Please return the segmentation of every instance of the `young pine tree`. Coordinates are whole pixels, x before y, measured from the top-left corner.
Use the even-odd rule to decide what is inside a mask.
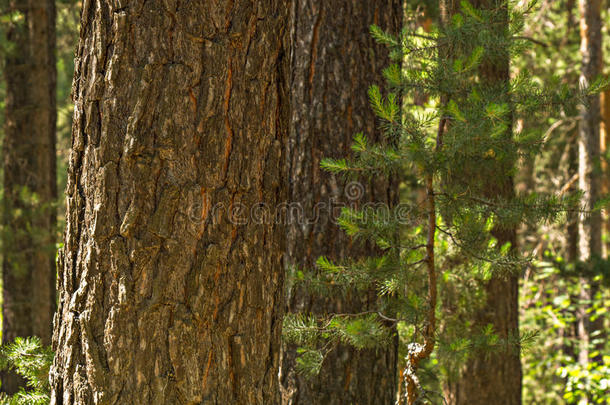
[[[450,375],[474,355],[484,352],[517,350],[524,339],[516,330],[498,331],[490,323],[477,331],[470,327],[472,315],[485,304],[485,286],[492,278],[503,279],[519,274],[528,257],[519,253],[511,240],[501,236],[524,223],[536,224],[559,219],[565,212],[577,208],[577,196],[559,196],[530,193],[494,192],[505,188],[505,179],[512,177],[520,157],[537,152],[545,141],[539,132],[512,132],[512,117],[575,102],[605,85],[600,80],[577,92],[555,81],[546,86],[532,80],[525,71],[511,80],[487,80],[485,68],[510,59],[511,55],[525,50],[531,43],[518,35],[531,5],[521,10],[509,10],[505,7],[477,7],[463,0],[441,26],[431,33],[404,29],[398,39],[373,26],[372,33],[377,40],[389,46],[392,63],[384,72],[388,91],[385,97],[378,86],[371,87],[369,97],[385,136],[381,142],[372,142],[362,133],[354,137],[353,159],[323,160],[322,167],[330,172],[350,177],[409,174],[416,179],[412,187],[423,191],[422,197],[394,208],[370,207],[343,210],[339,223],[352,238],[374,242],[383,253],[375,257],[335,263],[323,257],[317,261],[322,276],[314,278],[301,275],[297,281],[326,294],[336,294],[353,289],[365,291],[374,286],[383,300],[379,310],[356,313],[338,313],[316,316],[309,314],[290,315],[286,318],[284,332],[287,339],[301,345],[300,369],[314,374],[324,361],[324,355],[338,342],[351,344],[358,348],[371,348],[384,345],[391,340],[392,326],[403,324],[401,340],[407,341],[403,376],[405,389],[399,402],[413,405],[418,399],[443,402],[423,384],[419,370],[434,352]],[[416,94],[427,94],[429,101],[424,107],[411,103]],[[407,108],[403,111],[401,96],[406,99]]]

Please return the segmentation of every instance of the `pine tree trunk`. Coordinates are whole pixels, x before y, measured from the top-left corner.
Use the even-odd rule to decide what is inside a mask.
[[[593,209],[601,193],[600,140],[601,108],[599,95],[589,96],[586,105],[581,106],[579,128],[579,187],[583,194],[583,202],[587,209]],[[596,77],[602,73],[601,0],[579,0],[581,43],[582,69],[580,79],[582,85],[591,84]],[[599,210],[581,215],[579,223],[579,259],[583,262],[589,262],[602,256],[602,219]],[[580,346],[578,358],[581,365],[585,368],[589,362],[589,346],[591,342],[591,333],[595,328],[591,323],[590,316],[587,312],[590,300],[595,296],[596,285],[590,278],[582,277],[580,283],[583,287],[580,291],[581,304],[577,314],[577,330]]]
[[[610,91],[606,90],[601,95],[601,110],[600,149],[601,171],[601,191],[602,195],[607,195],[610,191],[610,172],[607,159],[602,158],[607,154],[609,150],[608,146],[610,142]],[[602,214],[602,233],[606,235],[610,236],[610,218],[606,209]],[[604,258],[607,258],[610,250],[610,238],[607,238],[602,245],[602,254]]]
[[[579,213],[572,211],[567,213],[567,236],[566,257],[568,261],[574,263],[578,260],[579,254],[578,249],[579,237]],[[569,144],[568,169],[568,178],[572,178],[572,176],[578,176],[579,163],[578,154],[578,128],[576,127],[567,134]],[[567,193],[573,194],[578,191],[578,182],[574,180],[574,183],[569,186]]]
[[[287,268],[313,269],[317,257],[324,255],[335,261],[376,253],[372,247],[350,241],[334,220],[342,205],[360,206],[368,201],[391,204],[396,200],[395,185],[382,179],[359,183],[348,183],[321,170],[320,162],[323,157],[348,157],[353,137],[358,131],[373,139],[379,136],[373,111],[369,105],[367,94],[368,85],[382,84],[381,70],[387,63],[386,47],[375,43],[369,32],[370,25],[375,24],[397,34],[402,18],[402,6],[399,0],[358,1],[348,0],[319,1],[313,0],[295,1],[293,12],[292,97],[292,118],[288,157],[288,171],[291,182],[290,199],[302,208],[289,224],[286,261]],[[383,350],[359,351],[343,346],[333,351],[325,360],[320,375],[310,379],[299,375],[294,371],[296,347],[286,347],[283,353],[281,380],[283,405],[346,405],[391,404],[395,401],[397,352],[395,345]],[[313,313],[351,312],[356,313],[375,308],[377,297],[373,290],[366,297],[326,298],[311,295],[298,289],[291,289],[287,305],[289,311]]]
[[[55,134],[56,118],[55,95],[56,72],[55,67],[55,9],[53,1],[17,0],[9,2],[7,13],[13,13],[13,17],[7,25],[6,33],[10,46],[6,54],[4,75],[6,82],[5,127],[3,154],[4,175],[3,256],[2,274],[3,314],[2,343],[11,342],[17,337],[38,336],[46,346],[51,343],[52,320],[55,309],[55,256],[56,212],[54,204],[57,196],[55,160]],[[2,392],[15,393],[22,382],[14,373],[4,373],[2,377]]]
[[[272,405],[279,402],[278,368],[283,299],[283,275],[284,227],[270,215],[285,195],[283,146],[288,134],[288,1],[202,0],[84,1],[74,83],[75,113],[67,192],[67,225],[64,247],[60,254],[59,306],[54,335],[55,360],[51,372],[52,404],[217,404]]]
[[[447,385],[448,402],[453,405],[521,405],[521,380],[522,376],[519,349],[511,345],[504,348],[496,349],[490,353],[474,351],[461,372],[458,380]],[[472,317],[472,331],[478,334],[486,325],[491,325],[500,339],[505,340],[517,337],[519,332],[518,319],[519,312],[518,299],[518,274],[501,274],[492,276],[491,280],[484,286],[485,294],[485,303]],[[480,69],[481,80],[492,86],[499,86],[505,90],[504,99],[508,101],[508,94],[510,74],[509,67],[509,55],[507,53],[494,63],[483,63]],[[501,198],[509,201],[514,195],[513,179],[508,175],[509,167],[498,167],[496,175],[488,176],[489,182],[486,186],[490,198]],[[510,242],[513,250],[517,248],[516,229],[494,229],[491,234],[497,239],[500,246]],[[471,2],[475,7],[482,8],[502,7],[506,11],[498,24],[508,25],[508,2],[498,2],[494,0],[477,0]],[[512,136],[512,130],[508,130],[506,136]]]

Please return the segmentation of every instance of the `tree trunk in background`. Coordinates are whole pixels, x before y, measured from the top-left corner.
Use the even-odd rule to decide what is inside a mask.
[[[401,0],[358,1],[350,0],[319,1],[315,0],[297,0],[293,11],[292,96],[292,121],[287,164],[291,183],[290,199],[303,207],[299,217],[292,218],[289,228],[286,261],[287,268],[313,269],[317,257],[324,255],[335,261],[375,254],[373,247],[351,242],[334,221],[341,205],[360,205],[369,201],[391,204],[396,200],[396,185],[384,179],[376,179],[363,183],[348,183],[321,170],[320,162],[323,157],[348,157],[353,137],[359,131],[374,139],[381,134],[376,129],[376,119],[368,101],[367,86],[384,83],[381,72],[388,62],[386,47],[375,43],[369,32],[370,24],[376,24],[391,32],[398,33],[403,14]],[[397,346],[381,350],[357,350],[341,345],[326,358],[320,374],[312,379],[297,375],[294,369],[297,348],[287,347],[283,353],[281,380],[283,405],[345,405],[392,404],[395,399],[397,376]],[[288,311],[312,313],[359,312],[376,307],[377,295],[373,290],[365,297],[352,296],[345,299],[332,299],[310,295],[298,289],[289,291]]]
[[[202,0],[96,1],[85,0],[83,7],[74,83],[75,111],[67,193],[67,225],[64,247],[60,254],[59,306],[54,335],[55,360],[51,370],[52,404],[227,404],[272,405],[279,402],[278,367],[283,305],[283,278],[284,226],[263,215],[285,198],[283,146],[288,134],[288,1]]]
[[[583,194],[583,201],[587,209],[592,209],[599,198],[601,191],[600,130],[601,116],[600,95],[593,95],[588,98],[586,105],[581,107],[579,131],[579,187]],[[582,69],[580,79],[582,85],[589,85],[602,71],[601,0],[579,0],[581,43]],[[581,215],[579,226],[579,259],[583,262],[589,262],[602,256],[602,220],[600,211],[597,211]],[[580,293],[581,304],[577,314],[577,328],[580,345],[578,360],[581,365],[586,367],[589,361],[589,346],[591,342],[591,333],[594,329],[587,311],[590,305],[589,301],[595,296],[596,287],[590,278],[582,277],[580,283],[583,287]]]
[[[55,235],[56,218],[55,201],[57,197],[55,151],[56,102],[55,31],[55,9],[53,1],[20,0],[10,1],[8,13],[14,13],[11,23],[7,23],[6,36],[11,45],[6,55],[4,75],[6,82],[5,128],[3,155],[4,175],[3,254],[2,278],[3,308],[2,343],[12,342],[16,337],[39,336],[45,346],[51,343],[53,313],[55,309]],[[22,383],[21,379],[13,373],[3,373],[2,378],[2,392],[14,393]]]
[[[607,156],[608,150],[608,145],[610,142],[610,91],[606,91],[601,94],[601,114],[600,149],[601,171],[601,181],[602,195],[607,195],[610,191],[610,174]],[[603,229],[603,233],[608,236],[607,240],[602,245],[602,253],[604,258],[607,258],[610,250],[610,218],[607,210],[602,211]]]
[[[572,211],[567,213],[567,236],[566,240],[567,244],[566,249],[566,257],[568,262],[574,263],[578,261],[579,253],[578,254],[579,213]],[[578,128],[576,127],[567,134],[569,144],[568,181],[571,181],[572,176],[577,176],[577,179],[568,188],[566,192],[568,194],[572,194],[578,191],[578,169],[579,164],[578,159]]]
[[[450,382],[447,387],[449,403],[453,405],[521,405],[521,382],[522,376],[519,349],[511,345],[502,349],[497,349],[488,354],[483,351],[474,351],[461,372],[459,381]],[[518,274],[493,275],[491,279],[484,287],[486,296],[484,305],[473,315],[472,328],[477,334],[487,325],[491,324],[498,337],[504,340],[518,336],[519,331],[518,320],[519,311],[518,298]],[[504,95],[499,102],[507,102],[510,76],[508,52],[494,63],[484,63],[480,69],[481,80],[504,91]],[[513,178],[506,174],[510,168],[498,167],[496,176],[489,176],[488,197],[509,200],[514,196]],[[477,8],[484,9],[501,6],[506,11],[496,25],[507,26],[508,22],[508,3],[494,0],[478,0],[470,2]],[[516,229],[496,229],[491,231],[500,246],[510,242],[512,249],[517,249]],[[505,136],[512,136],[511,128]]]
[[[579,256],[579,212],[571,211],[567,213],[566,234],[566,258],[569,263],[577,263]],[[568,187],[566,193],[571,194],[578,192],[578,168],[579,164],[578,157],[579,152],[578,137],[578,125],[567,133],[569,145],[568,170],[569,178],[574,175],[577,176],[576,181]],[[565,330],[566,337],[561,342],[562,351],[573,358],[577,358],[577,353],[575,345],[574,338],[577,334],[577,324],[571,322]],[[569,294],[571,300],[574,302],[579,298],[573,294]]]

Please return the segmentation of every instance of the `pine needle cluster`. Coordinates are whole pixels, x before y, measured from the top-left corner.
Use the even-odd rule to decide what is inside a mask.
[[[26,386],[21,388],[16,394],[9,396],[4,393],[0,393],[0,404],[5,405],[47,405],[50,401],[49,395],[50,389],[48,380],[49,370],[53,360],[53,351],[49,348],[43,346],[39,338],[35,337],[23,338],[19,337],[12,343],[4,345],[0,348],[0,370],[13,371],[25,379]]]

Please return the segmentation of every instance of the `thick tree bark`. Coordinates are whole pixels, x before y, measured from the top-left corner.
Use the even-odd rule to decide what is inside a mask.
[[[460,378],[456,381],[449,382],[447,386],[448,402],[453,405],[521,405],[521,382],[522,376],[519,349],[512,344],[504,348],[497,349],[490,353],[478,351],[473,352],[460,374]],[[485,301],[482,307],[473,315],[472,326],[474,333],[479,333],[487,325],[492,325],[499,338],[505,340],[517,337],[519,333],[518,318],[518,274],[497,274],[484,286]],[[508,51],[503,57],[498,56],[494,62],[484,63],[480,69],[481,80],[489,86],[494,86],[497,91],[503,91],[500,102],[508,102],[508,94],[510,74]],[[510,200],[514,195],[513,179],[508,175],[510,167],[498,167],[495,174],[491,173],[487,176],[489,183],[485,185],[489,197]],[[513,250],[517,248],[516,229],[496,229],[491,231],[500,246],[510,243]],[[503,7],[505,11],[498,24],[508,25],[508,3],[494,0],[477,0],[471,2],[475,7],[482,8]],[[512,130],[508,130],[506,136],[512,136]]]
[[[320,170],[320,160],[325,157],[343,157],[348,156],[353,137],[358,132],[362,132],[372,139],[379,137],[374,114],[369,105],[367,94],[368,86],[382,83],[381,70],[388,64],[386,47],[375,43],[369,32],[370,25],[375,24],[397,34],[402,17],[401,0],[380,0],[370,1],[336,0],[331,1],[297,0],[293,8],[292,91],[292,119],[287,163],[290,182],[290,199],[301,207],[289,224],[286,262],[287,268],[312,269],[317,258],[323,255],[335,261],[375,254],[373,247],[352,243],[334,221],[341,205],[360,206],[368,201],[391,204],[396,200],[395,185],[386,180],[378,179],[361,183],[347,183]],[[325,360],[320,375],[311,379],[297,375],[294,369],[296,352],[294,347],[284,348],[281,377],[283,405],[390,404],[395,401],[397,351],[395,345],[386,349],[359,351],[343,346],[333,351]],[[364,297],[351,296],[345,299],[327,298],[311,295],[297,289],[289,291],[288,310],[308,313],[359,312],[376,307],[377,298],[374,291]]]
[[[55,127],[56,119],[55,96],[56,71],[55,64],[55,10],[53,1],[17,0],[9,2],[9,10],[4,11],[14,13],[14,18],[7,25],[7,38],[12,45],[5,56],[6,103],[5,114],[5,130],[3,156],[4,173],[3,258],[2,275],[3,311],[2,339],[4,343],[13,341],[16,337],[39,336],[45,345],[51,344],[52,320],[55,309],[55,240],[56,212],[54,204],[57,196],[55,160]],[[2,392],[14,393],[21,384],[21,380],[13,372],[2,375]]]
[[[288,133],[288,1],[202,0],[146,0],[122,1],[84,0],[74,83],[75,111],[67,193],[67,225],[64,247],[60,254],[59,305],[54,334],[55,360],[51,372],[52,404],[232,404],[273,405],[279,401],[278,369],[283,293],[284,227],[263,214],[285,198],[282,147]]]
[[[601,193],[601,188],[600,133],[601,115],[600,96],[596,94],[589,97],[586,104],[581,106],[579,128],[579,187],[583,194],[583,201],[586,208],[590,210],[594,207]],[[579,0],[582,63],[580,80],[582,85],[591,84],[596,77],[602,73],[601,0]],[[602,220],[600,211],[593,211],[581,215],[579,223],[579,260],[585,262],[602,257]],[[580,293],[581,304],[577,314],[577,331],[580,343],[579,357],[579,363],[585,367],[589,361],[589,349],[591,332],[595,329],[591,323],[590,316],[587,312],[588,304],[595,294],[596,286],[590,278],[582,277],[580,282],[583,287]]]

